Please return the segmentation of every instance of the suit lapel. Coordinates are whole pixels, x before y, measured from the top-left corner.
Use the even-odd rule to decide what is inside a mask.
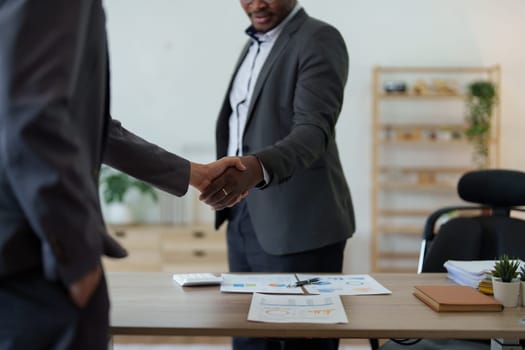
[[[279,36],[265,62],[259,74],[253,93],[248,111],[246,126],[243,133],[245,133],[252,118],[254,107],[259,97],[265,82],[277,58],[281,56],[289,42],[291,37],[299,28],[308,16],[302,8],[290,21],[283,29],[282,33]],[[244,51],[243,59],[246,54]]]

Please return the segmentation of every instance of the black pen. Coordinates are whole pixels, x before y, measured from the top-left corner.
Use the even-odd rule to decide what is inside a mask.
[[[298,287],[314,283],[319,281],[321,279],[317,277],[315,278],[313,278],[305,280],[301,280],[287,286],[287,287],[292,288]]]

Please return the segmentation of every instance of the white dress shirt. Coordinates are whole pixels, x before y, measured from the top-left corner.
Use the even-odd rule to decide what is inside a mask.
[[[242,139],[247,119],[248,110],[258,76],[274,44],[288,21],[302,8],[298,2],[290,13],[280,24],[271,30],[265,33],[253,32],[253,27],[248,28],[246,32],[252,39],[248,52],[238,70],[233,82],[229,97],[232,113],[229,120],[229,139],[227,156],[242,156]]]

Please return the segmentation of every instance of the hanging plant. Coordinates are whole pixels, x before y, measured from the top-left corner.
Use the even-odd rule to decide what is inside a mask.
[[[468,139],[473,142],[474,148],[473,161],[478,168],[482,168],[487,167],[488,163],[489,148],[490,136],[491,118],[496,101],[496,90],[494,84],[489,81],[476,81],[468,86],[467,101],[468,112],[466,119],[468,126],[465,132]]]

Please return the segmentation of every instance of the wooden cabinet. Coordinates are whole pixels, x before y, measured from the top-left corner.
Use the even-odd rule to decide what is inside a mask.
[[[145,225],[117,226],[109,227],[110,234],[128,250],[129,256],[123,259],[114,259],[104,258],[104,265],[107,271],[154,271],[177,272],[228,272],[227,262],[225,229],[215,231],[211,225],[178,226],[174,225]]]
[[[444,206],[462,204],[456,193],[456,185],[461,174],[476,167],[473,156],[475,147],[465,135],[465,131],[468,127],[465,118],[467,111],[466,96],[467,86],[474,81],[491,80],[499,94],[500,68],[496,67],[441,68],[437,67],[375,67],[373,72],[372,141],[371,242],[371,267],[373,272],[404,271],[416,271],[424,219],[434,210]],[[496,167],[499,162],[499,128],[500,114],[497,102],[491,120],[491,132],[489,138],[489,154],[485,167]]]

